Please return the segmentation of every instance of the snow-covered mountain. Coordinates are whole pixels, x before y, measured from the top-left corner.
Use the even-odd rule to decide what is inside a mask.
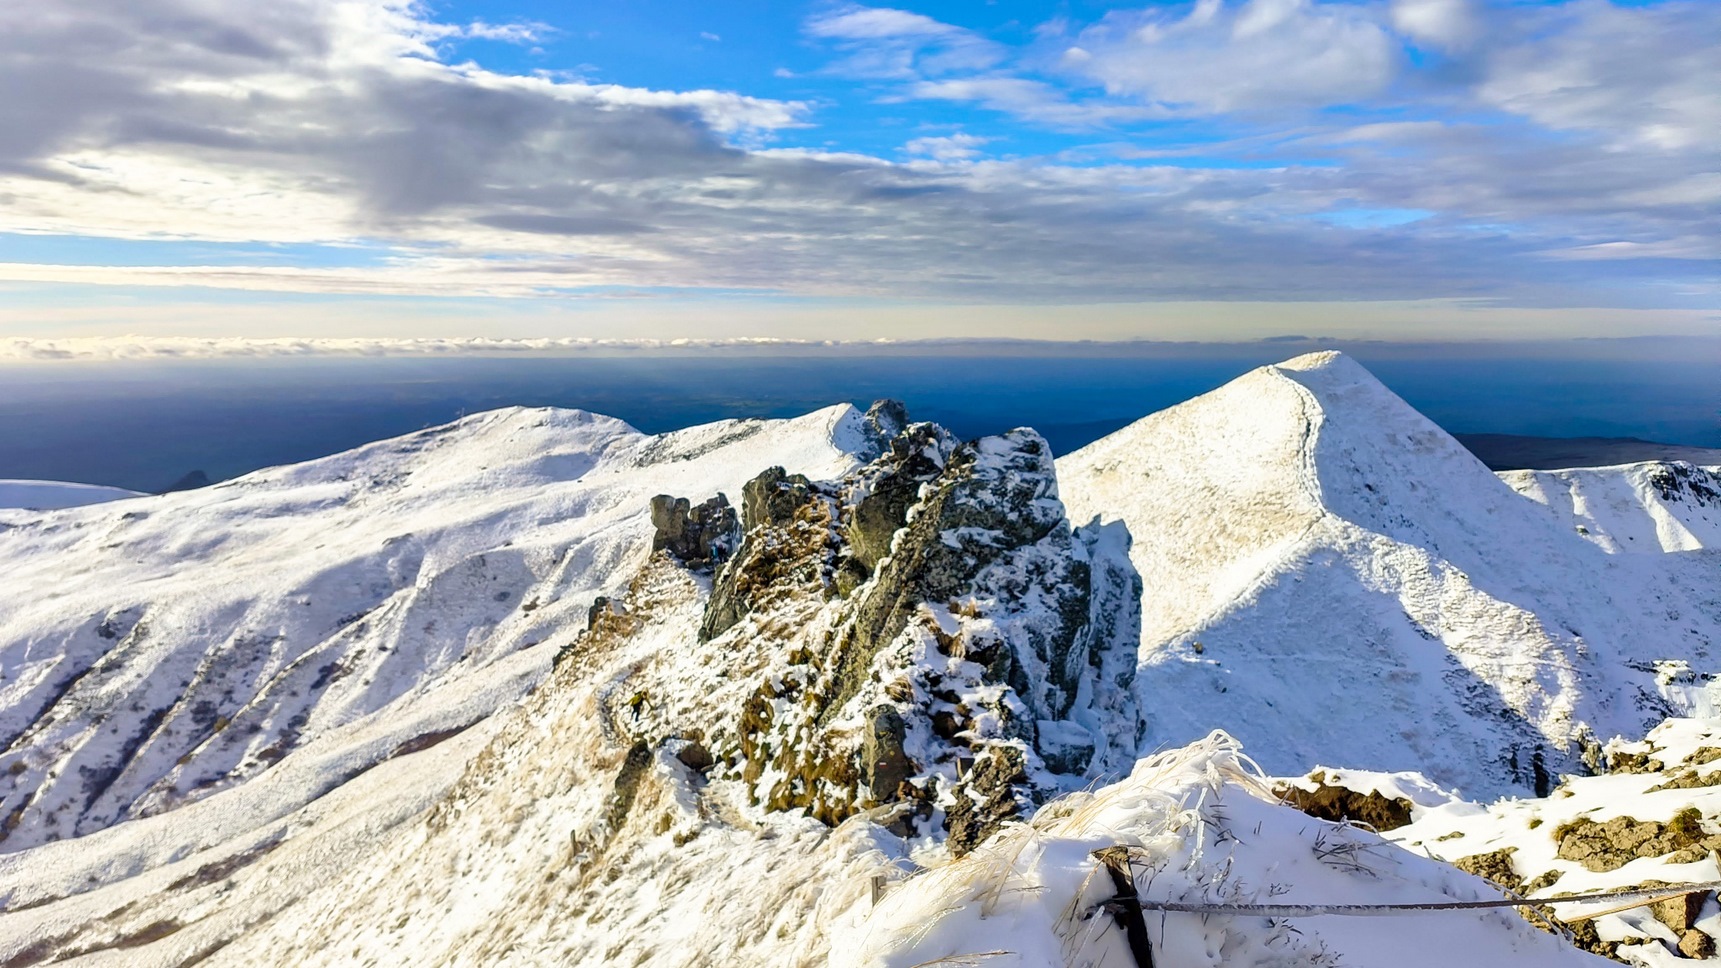
[[[8,509],[49,510],[77,507],[140,496],[139,492],[114,487],[53,481],[21,480],[0,480],[0,516]]]
[[[1182,744],[1220,726],[1233,731],[1270,771],[1294,772],[1315,761],[1386,770],[1418,769],[1475,797],[1548,788],[1557,774],[1582,770],[1584,748],[1615,735],[1637,736],[1671,713],[1693,711],[1688,689],[1669,687],[1669,675],[1715,672],[1721,646],[1721,606],[1715,553],[1611,555],[1547,504],[1529,501],[1347,357],[1325,352],[1258,369],[1207,395],[1153,415],[1058,461],[1071,519],[1122,520],[1133,537],[1132,559],[1144,580],[1142,662],[1136,681],[1149,719],[1148,744]],[[1605,528],[1628,526],[1617,514]]]
[[[1549,508],[1560,523],[1610,552],[1647,553],[1721,548],[1721,467],[1703,467],[1684,462],[1646,462],[1609,467],[1556,470],[1503,472],[1499,476],[1516,491]]]
[[[619,586],[649,551],[648,499],[664,487],[698,495],[740,487],[762,459],[818,474],[842,472],[879,445],[862,414],[845,405],[789,421],[731,421],[653,437],[615,420],[576,411],[505,409],[310,463],[266,470],[207,489],[52,513],[9,513],[0,526],[0,805],[5,850],[97,833],[122,821],[171,815],[229,789],[216,823],[171,824],[140,842],[138,864],[200,847],[288,812],[392,756],[437,742],[480,722],[542,679],[551,653],[578,629],[595,594]]]
[[[1719,602],[1712,551],[1612,555],[1547,502],[1518,494],[1345,358],[1322,354],[1263,369],[1057,462],[1029,429],[965,443],[884,403],[865,413],[843,405],[790,421],[729,421],[652,438],[611,419],[573,411],[508,410],[193,492],[0,519],[0,965],[1080,965],[1131,964],[1114,881],[1092,851],[1121,847],[1142,898],[1202,904],[1420,902],[1495,896],[1486,882],[1353,827],[1331,825],[1281,803],[1248,758],[1290,775],[1319,762],[1423,771],[1472,795],[1547,782],[1617,731],[1636,738],[1665,711],[1700,708]],[[1552,968],[1600,962],[1506,912],[1461,920],[1297,919],[1175,914],[1151,920],[1161,963],[1242,966],[1504,963]],[[1419,777],[1398,783],[1437,806],[1453,799]]]

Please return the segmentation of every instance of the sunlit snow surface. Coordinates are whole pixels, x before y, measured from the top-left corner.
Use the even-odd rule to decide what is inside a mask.
[[[1611,554],[1640,511],[1600,516],[1581,534],[1564,502],[1505,484],[1347,359],[1317,355],[1261,370],[1063,459],[1060,492],[1075,524],[1095,516],[1127,522],[1144,582],[1144,636],[1137,685],[1150,730],[1132,775],[1060,801],[956,863],[933,837],[906,841],[861,816],[836,827],[755,807],[739,783],[706,780],[660,747],[642,765],[624,811],[615,799],[630,750],[613,723],[620,684],[647,680],[680,717],[727,708],[749,675],[780,659],[735,636],[698,643],[706,579],[648,561],[650,496],[730,494],[771,464],[819,478],[840,477],[869,445],[858,412],[841,406],[789,421],[727,422],[651,438],[611,419],[573,411],[509,410],[192,492],[54,512],[0,511],[0,964],[105,965],[1128,965],[1090,850],[1124,843],[1137,848],[1144,897],[1222,902],[1387,903],[1498,896],[1482,881],[1353,828],[1338,828],[1275,804],[1225,728],[1274,773],[1298,774],[1317,762],[1430,776],[1355,774],[1417,804],[1417,824],[1392,836],[1424,852],[1440,823],[1482,824],[1517,808],[1460,802],[1526,786],[1532,749],[1546,747],[1550,775],[1576,761],[1580,739],[1639,736],[1668,711],[1702,706],[1719,603],[1714,551]],[[1408,920],[1167,915],[1150,926],[1165,965],[1603,965],[1503,911]],[[550,657],[585,627],[588,604],[631,583],[644,602],[637,635],[550,669]],[[1704,519],[1676,501],[1666,511],[1697,535]]]
[[[1528,791],[1580,766],[1581,747],[1616,735],[1639,736],[1667,715],[1700,711],[1659,680],[1654,663],[1672,659],[1701,674],[1721,671],[1720,551],[1643,555],[1613,555],[1547,505],[1521,495],[1347,357],[1317,353],[1252,372],[1216,391],[1147,418],[1058,461],[1071,520],[1122,519],[1133,534],[1132,558],[1144,581],[1142,667],[1136,681],[1149,717],[1149,744],[1178,745],[1221,727],[1234,732],[1269,771],[1294,774],[1316,761],[1379,770],[1418,770],[1473,797]],[[1634,515],[1682,514],[1697,533],[1714,509],[1687,503],[1608,516],[1596,530],[1629,527]]]
[[[733,493],[762,465],[777,464],[825,477],[846,471],[865,442],[858,413],[846,405],[787,421],[727,421],[653,438],[615,420],[576,411],[501,410],[314,462],[258,472],[211,488],[52,513],[0,512],[0,814],[5,817],[0,889],[9,909],[99,887],[202,849],[244,840],[314,800],[313,813],[341,809],[320,796],[343,785],[377,784],[365,771],[470,728],[486,733],[488,713],[517,699],[545,675],[551,654],[581,629],[592,597],[623,584],[649,550],[650,495]],[[356,821],[384,824],[421,806],[459,773],[459,753],[448,767],[413,770],[414,782],[374,789]],[[462,735],[455,750],[483,739]]]

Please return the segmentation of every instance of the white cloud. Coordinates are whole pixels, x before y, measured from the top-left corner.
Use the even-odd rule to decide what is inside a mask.
[[[405,0],[283,0],[243,6],[191,0],[48,0],[0,6],[0,90],[28,95],[0,99],[0,232],[299,243],[368,239],[397,253],[384,265],[353,268],[0,266],[11,281],[378,294],[528,296],[601,286],[752,289],[802,294],[1027,302],[1150,299],[1401,299],[1459,295],[1528,301],[1656,299],[1638,259],[1551,260],[1542,253],[1624,241],[1643,247],[1672,239],[1694,252],[1721,236],[1713,184],[1716,67],[1701,60],[1721,19],[1710,5],[1631,10],[1581,2],[1479,38],[1453,78],[1483,78],[1478,103],[1458,80],[1438,90],[1443,103],[1496,105],[1522,123],[1466,124],[1423,118],[1333,131],[1288,108],[1377,92],[1396,69],[1386,6],[1258,0],[1112,18],[1082,33],[1063,70],[1114,77],[1131,100],[1101,99],[1004,65],[1011,53],[963,29],[901,11],[845,7],[818,24],[845,64],[894,61],[904,72],[869,88],[869,94],[965,102],[1062,129],[1129,124],[1173,113],[1244,111],[1226,142],[1140,143],[1129,164],[988,160],[959,137],[904,147],[914,159],[898,164],[848,151],[770,148],[770,137],[817,121],[812,105],[724,91],[653,91],[554,74],[516,76],[438,59],[450,29]],[[1416,225],[1364,235],[1318,221],[1323,212],[1373,208],[1435,211]],[[1169,163],[1205,143],[1247,157],[1249,165],[1196,167]],[[1705,270],[1689,260],[1661,273],[1682,284]]]
[[[645,338],[270,338],[170,337],[137,335],[112,337],[0,338],[0,360],[29,361],[271,358],[320,356],[361,357],[572,355],[626,351],[823,348],[861,348],[893,345],[894,340],[824,340],[765,337],[649,339]]]
[[[963,133],[958,133],[947,136],[930,136],[913,139],[906,143],[903,150],[908,154],[925,156],[941,162],[965,161],[977,157],[980,153],[980,148],[994,139]]]
[[[927,16],[897,9],[882,8],[848,7],[810,20],[806,28],[808,33],[816,37],[856,40],[873,40],[909,37],[923,38],[960,36],[966,33],[959,28],[945,24]]]
[[[1111,16],[1080,34],[1063,59],[1065,66],[1104,85],[1109,91],[1192,112],[1260,111],[1365,101],[1382,92],[1394,78],[1399,66],[1399,44],[1365,6],[1297,0],[1248,0],[1242,3],[1202,0],[1177,12],[1161,8]]]
[[[459,29],[456,35],[462,38],[489,40],[517,44],[531,44],[540,42],[549,34],[555,32],[548,25],[540,23],[519,23],[491,24],[479,19]]]
[[[829,72],[851,77],[879,79],[902,78],[989,69],[1005,57],[1005,48],[971,31],[923,15],[897,9],[848,6],[809,20],[804,29],[810,37],[836,42],[846,55],[830,67]]]
[[[1551,9],[1526,12],[1522,35],[1498,44],[1486,57],[1486,75],[1476,91],[1482,101],[1554,129],[1594,132],[1622,147],[1677,151],[1699,149],[1714,159],[1721,124],[1721,5],[1710,3],[1670,3],[1632,9],[1591,0]]]
[[[1081,128],[1100,127],[1117,122],[1165,116],[1167,112],[1145,105],[1074,99],[1049,83],[1029,78],[1001,75],[915,81],[906,87],[905,96],[914,99],[971,102],[1022,120],[1059,128]]]
[[[1468,47],[1477,40],[1482,31],[1481,18],[1472,0],[1392,0],[1390,7],[1390,22],[1399,32],[1420,45],[1430,45],[1441,50],[1456,51]]]

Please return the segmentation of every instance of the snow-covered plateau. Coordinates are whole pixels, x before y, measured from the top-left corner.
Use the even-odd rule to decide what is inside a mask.
[[[1264,368],[1059,459],[1031,429],[965,442],[887,402],[781,420],[728,421],[655,436],[585,411],[510,409],[193,491],[50,510],[0,509],[0,967],[254,965],[1143,965],[1366,966],[1720,963],[1721,909],[1710,891],[1631,908],[1554,897],[1721,879],[1721,727],[1712,686],[1721,615],[1721,472],[1676,462],[1496,475],[1344,356],[1328,352]],[[1545,902],[1532,907],[1313,914],[1307,907],[1498,901],[1504,889]]]

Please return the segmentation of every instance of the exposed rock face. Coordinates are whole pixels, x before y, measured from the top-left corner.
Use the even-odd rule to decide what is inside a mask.
[[[803,476],[787,474],[781,467],[772,467],[744,485],[741,525],[743,540],[733,556],[718,570],[700,631],[701,642],[724,633],[766,599],[812,593],[815,589],[822,595],[834,541],[831,529],[836,513],[835,497],[828,488],[817,487]]]
[[[1721,506],[1721,475],[1683,461],[1675,461],[1659,465],[1651,472],[1648,481],[1664,501],[1688,500],[1704,506]]]
[[[1336,822],[1346,820],[1364,823],[1378,831],[1388,831],[1410,824],[1412,803],[1402,798],[1389,798],[1376,791],[1365,793],[1325,782],[1325,773],[1317,772],[1310,777],[1317,783],[1314,790],[1288,785],[1276,787],[1274,792],[1289,804],[1314,817]]]
[[[1557,857],[1581,863],[1587,870],[1602,872],[1614,870],[1635,859],[1675,854],[1677,862],[1700,860],[1710,849],[1721,849],[1721,836],[1709,835],[1701,828],[1698,811],[1687,809],[1665,824],[1657,821],[1642,821],[1626,816],[1616,817],[1601,823],[1585,819],[1563,825],[1553,834],[1559,845]]]
[[[957,782],[952,801],[947,810],[948,844],[952,855],[961,856],[981,845],[993,832],[1022,815],[1033,804],[1019,791],[1028,781],[1022,752],[1014,746],[998,745],[985,750],[975,761],[974,767]]]
[[[691,506],[689,499],[659,494],[651,499],[651,518],[654,529],[653,550],[665,550],[690,567],[697,569],[712,567],[724,560],[732,553],[739,536],[736,516],[725,495],[720,493],[697,506]]]
[[[1026,807],[1061,789],[1128,765],[1142,726],[1131,692],[1140,583],[1127,563],[1127,535],[1120,529],[1071,529],[1058,499],[1050,452],[1039,435],[1024,430],[959,446],[935,426],[909,426],[880,458],[844,482],[823,486],[770,471],[746,486],[743,545],[718,576],[702,632],[710,638],[754,614],[761,628],[788,597],[822,595],[830,602],[819,629],[787,650],[787,669],[763,683],[743,711],[739,739],[742,777],[769,809],[804,809],[829,823],[882,804],[910,800],[945,806],[953,852],[966,852]]]
[[[1512,855],[1517,851],[1513,846],[1489,852],[1462,857],[1453,862],[1454,866],[1466,872],[1483,878],[1508,891],[1517,892],[1521,891],[1523,883],[1516,871]]]
[[[918,502],[921,487],[939,476],[954,445],[945,431],[933,424],[921,423],[909,428],[891,441],[889,451],[860,475],[850,494],[852,510],[846,521],[845,532],[851,554],[868,576],[881,559],[889,555],[893,536],[907,523],[908,510]]]

